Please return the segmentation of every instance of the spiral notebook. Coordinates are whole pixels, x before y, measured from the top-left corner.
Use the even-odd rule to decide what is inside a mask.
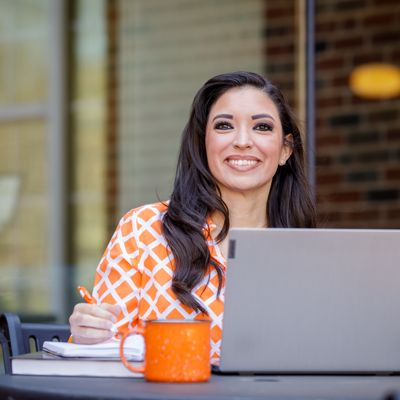
[[[96,344],[90,344],[90,345],[51,341],[45,341],[43,345],[43,351],[55,355],[62,357],[80,357],[119,358],[119,348],[120,340],[113,338],[112,339]],[[143,337],[139,335],[131,335],[126,340],[124,344],[124,349],[125,355],[128,359],[132,359],[138,361],[143,360],[144,350],[144,344]]]

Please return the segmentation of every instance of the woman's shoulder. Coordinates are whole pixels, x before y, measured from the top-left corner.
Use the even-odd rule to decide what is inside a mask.
[[[145,205],[134,208],[129,211],[124,215],[122,219],[126,221],[131,221],[135,220],[135,221],[140,223],[146,222],[152,220],[156,221],[157,220],[161,221],[168,208],[168,201],[163,202],[159,202]]]

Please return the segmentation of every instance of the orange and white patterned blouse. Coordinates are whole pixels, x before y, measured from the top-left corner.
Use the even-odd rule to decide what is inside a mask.
[[[121,332],[136,325],[141,321],[152,319],[211,319],[211,360],[213,364],[218,363],[219,357],[222,332],[222,323],[224,304],[224,282],[219,296],[217,299],[218,277],[213,265],[209,267],[210,275],[206,274],[201,283],[194,288],[192,292],[196,299],[200,301],[208,311],[209,316],[194,311],[189,307],[181,303],[171,289],[174,266],[174,258],[162,233],[162,220],[168,207],[161,202],[136,208],[130,211],[122,218],[106,249],[104,254],[96,270],[93,294],[98,303],[120,304],[122,311],[116,325]],[[226,261],[211,233],[215,227],[209,219],[204,227],[204,231],[211,257],[223,267],[223,273],[226,268]]]

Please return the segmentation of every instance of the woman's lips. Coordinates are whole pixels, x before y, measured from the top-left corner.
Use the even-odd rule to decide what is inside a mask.
[[[228,157],[225,161],[229,166],[230,167],[236,170],[241,171],[247,171],[252,169],[256,167],[260,162],[260,160],[254,157],[241,157],[236,156],[232,157]]]

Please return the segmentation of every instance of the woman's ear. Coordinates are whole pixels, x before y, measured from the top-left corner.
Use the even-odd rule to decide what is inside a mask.
[[[293,135],[291,134],[286,134],[283,140],[283,145],[279,162],[279,165],[284,166],[287,161],[291,155],[293,151]]]

